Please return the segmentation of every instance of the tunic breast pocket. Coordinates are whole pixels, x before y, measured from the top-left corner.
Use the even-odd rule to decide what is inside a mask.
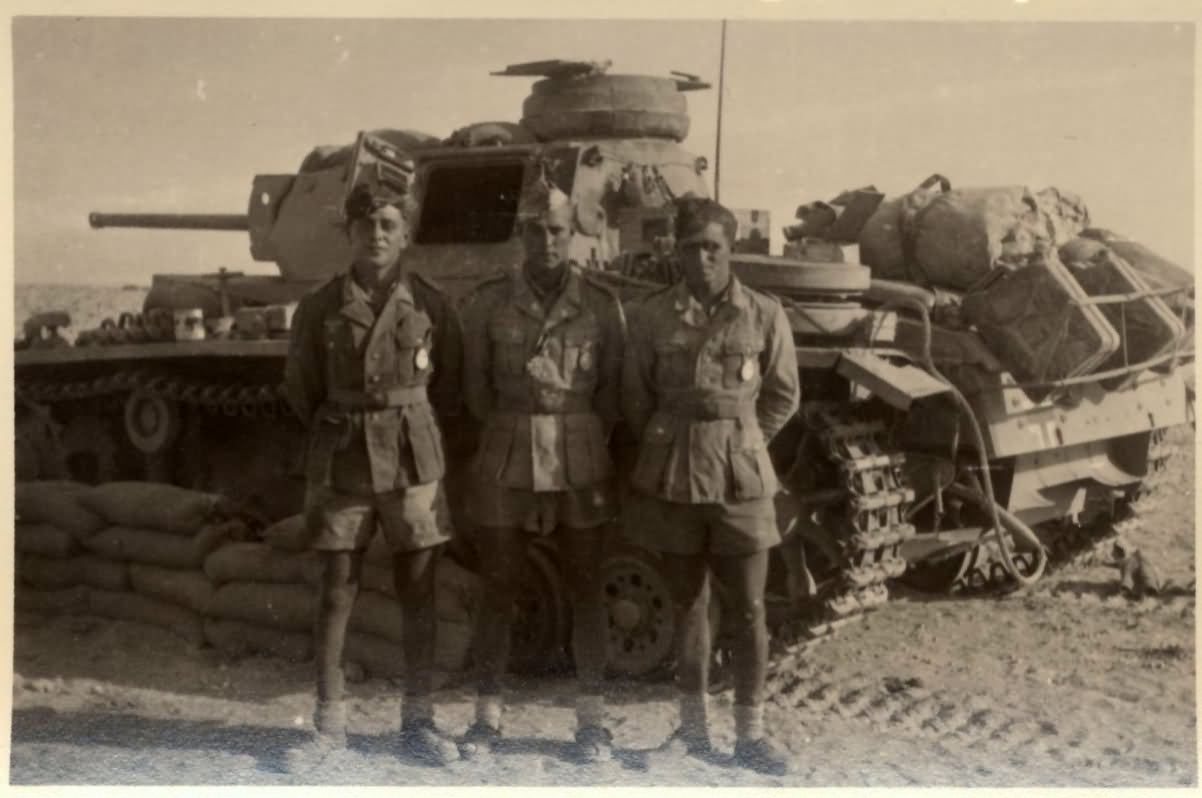
[[[426,314],[415,314],[407,317],[397,326],[394,335],[397,363],[397,371],[403,383],[429,377],[433,370],[432,355],[433,334],[432,325]]]
[[[489,337],[491,341],[494,368],[496,372],[507,375],[520,375],[524,373],[524,368],[527,357],[525,346],[526,335],[524,330],[515,325],[505,324],[495,324],[489,327]]]
[[[737,388],[750,382],[760,376],[759,355],[763,347],[762,341],[749,336],[732,336],[723,343],[722,349],[723,375],[723,388]]]
[[[654,371],[656,384],[662,387],[684,387],[692,384],[694,373],[694,356],[688,345],[684,341],[668,340],[655,343],[655,366]]]

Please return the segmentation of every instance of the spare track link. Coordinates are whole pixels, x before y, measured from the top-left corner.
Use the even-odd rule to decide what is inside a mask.
[[[162,399],[229,415],[272,417],[292,412],[286,402],[283,384],[221,383],[181,377],[151,370],[123,369],[89,380],[18,380],[17,394],[26,399],[41,403],[52,404],[109,397],[140,390]]]
[[[916,494],[905,484],[903,453],[889,451],[885,441],[889,429],[883,420],[858,420],[851,408],[831,407],[815,412],[809,419],[827,456],[834,465],[847,499],[830,509],[828,519],[837,520],[833,530],[843,556],[832,592],[822,598],[821,606],[807,631],[810,636],[820,636],[858,615],[888,600],[887,580],[898,577],[905,571],[906,563],[899,553],[900,545],[915,534],[915,528],[903,520]]]

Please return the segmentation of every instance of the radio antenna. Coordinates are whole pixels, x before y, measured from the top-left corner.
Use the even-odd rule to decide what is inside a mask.
[[[721,19],[721,36],[718,93],[715,153],[714,186],[714,202],[720,202],[720,177],[721,155],[722,112],[724,89],[724,74],[726,31],[727,19]]]

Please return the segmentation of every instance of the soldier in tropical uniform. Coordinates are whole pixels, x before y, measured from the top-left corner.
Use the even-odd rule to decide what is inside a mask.
[[[631,306],[628,343],[623,368],[623,412],[640,443],[631,483],[637,497],[629,506],[625,531],[636,542],[662,554],[661,566],[671,585],[679,621],[678,680],[682,723],[675,736],[694,754],[705,754],[711,748],[707,729],[706,684],[711,640],[706,610],[709,577],[717,579],[737,616],[733,663],[735,688],[736,760],[749,768],[776,773],[787,769],[787,757],[768,739],[763,726],[763,704],[768,645],[764,598],[769,549],[780,541],[772,500],[779,487],[766,446],[798,408],[800,396],[798,369],[788,320],[779,301],[746,287],[731,273],[730,258],[737,222],[729,211],[712,200],[690,197],[678,201],[675,225],[676,248],[683,279]]]
[[[402,256],[415,206],[409,194],[387,185],[356,187],[346,199],[345,213],[352,258],[350,268],[305,297],[295,313],[285,377],[290,403],[308,429],[306,521],[321,567],[316,638],[316,746],[323,750],[342,750],[347,742],[342,657],[348,621],[359,588],[362,555],[378,525],[393,554],[394,581],[403,616],[402,635],[406,669],[401,728],[402,751],[420,760],[441,764],[458,758],[458,747],[434,727],[431,695],[435,649],[434,574],[439,552],[452,533],[441,481],[445,469],[442,436],[431,401],[452,414],[458,402],[462,336],[450,298],[433,282],[404,268]]]
[[[464,308],[464,389],[468,408],[482,424],[468,511],[477,528],[483,595],[473,649],[478,669],[477,714],[465,740],[477,748],[493,748],[501,740],[502,679],[507,664],[513,607],[530,538],[556,530],[573,608],[573,648],[579,680],[576,741],[581,761],[608,758],[611,737],[604,725],[603,686],[607,622],[600,571],[604,532],[617,513],[612,466],[606,439],[619,416],[618,397],[624,328],[621,306],[615,295],[567,259],[573,221],[571,200],[557,188],[543,182],[524,194],[519,216],[524,262],[476,288]]]

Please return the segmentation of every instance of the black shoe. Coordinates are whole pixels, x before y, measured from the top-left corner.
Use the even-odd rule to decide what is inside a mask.
[[[589,764],[609,761],[612,757],[612,734],[602,726],[586,726],[577,730],[575,737],[576,759],[581,764]]]
[[[736,742],[734,753],[734,760],[739,766],[768,775],[786,775],[790,770],[790,763],[786,754],[782,751],[766,737],[753,740],[740,740]]]
[[[427,765],[442,766],[458,760],[460,757],[458,748],[453,741],[440,733],[436,728],[432,719],[423,719],[402,727],[400,738],[402,755]]]
[[[466,730],[460,750],[461,756],[465,759],[471,759],[494,752],[502,739],[502,734],[499,729],[484,722],[477,720]]]
[[[712,756],[713,749],[707,732],[703,729],[693,729],[682,726],[676,729],[669,737],[665,745],[666,749],[681,748],[689,755],[701,758]]]

